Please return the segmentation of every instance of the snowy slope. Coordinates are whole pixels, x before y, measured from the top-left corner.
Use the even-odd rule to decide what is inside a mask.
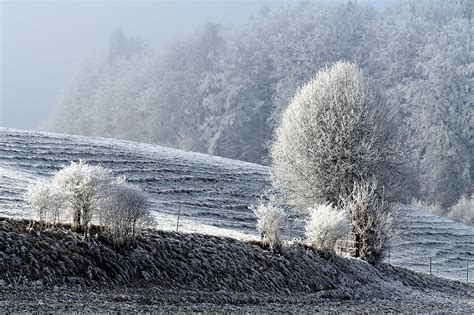
[[[469,282],[474,284],[474,228],[448,219],[407,207],[400,206],[396,209],[395,232],[391,240],[391,263],[417,271],[429,273],[429,260],[431,256],[432,270],[432,274],[439,276],[461,281],[466,282],[467,264],[469,261]]]
[[[206,229],[213,234],[219,234],[220,230],[215,228],[229,228],[235,231],[254,234],[254,215],[247,207],[257,198],[267,183],[267,168],[258,165],[201,154],[144,144],[98,138],[28,132],[4,129],[0,129],[0,175],[2,179],[0,183],[0,210],[10,216],[29,217],[31,213],[25,212],[24,205],[20,204],[21,194],[29,183],[42,177],[46,177],[72,160],[82,159],[93,164],[100,164],[106,168],[112,170],[115,175],[125,175],[129,181],[136,183],[150,194],[153,200],[153,205],[163,229],[176,229],[176,217],[181,203],[180,228],[189,231]],[[229,235],[229,230],[221,232]]]
[[[21,202],[21,195],[29,183],[48,176],[53,172],[73,160],[82,159],[94,164],[99,164],[113,171],[114,175],[124,175],[150,193],[153,200],[153,208],[161,229],[168,230],[176,229],[177,214],[180,207],[180,230],[230,236],[249,239],[255,237],[255,217],[248,207],[269,187],[267,167],[218,157],[138,143],[99,138],[30,132],[0,128],[0,215],[28,218],[31,214]],[[390,263],[418,271],[429,272],[429,258],[432,257],[432,270],[435,275],[466,281],[466,260],[471,259],[470,266],[474,266],[474,228],[401,206],[396,212],[396,231],[392,240],[390,255]],[[287,236],[301,236],[303,229],[301,220],[292,224],[291,232],[287,232]],[[471,274],[474,279],[474,268],[470,268]]]

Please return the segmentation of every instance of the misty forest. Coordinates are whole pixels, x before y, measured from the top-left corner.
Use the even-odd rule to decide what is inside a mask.
[[[35,130],[14,130],[29,117],[14,118],[29,77],[21,78],[21,94],[11,88],[12,101],[2,95],[0,104],[16,125],[0,120],[0,152],[0,312],[149,312],[340,313],[474,313],[474,97],[473,0],[320,1],[262,3],[253,15],[236,25],[206,21],[186,35],[171,32],[170,41],[157,48],[152,39],[119,28],[99,38],[108,52],[95,58],[84,58],[53,104],[31,104],[27,116],[42,107],[51,109]],[[132,2],[85,5],[86,10],[110,8],[136,9]],[[54,3],[37,8],[25,3],[19,12],[31,6],[33,15],[45,10],[62,10]],[[166,8],[180,8],[172,2],[154,7],[162,19]],[[1,63],[16,71],[15,63],[6,58]],[[21,40],[12,35],[6,42],[21,45]],[[171,18],[186,18],[181,11]],[[72,21],[63,31],[75,29]],[[183,5],[193,11],[193,1]],[[79,9],[77,2],[66,9]],[[82,17],[75,10],[70,18]]]
[[[282,113],[299,87],[315,75],[318,70],[339,60],[353,61],[363,69],[372,83],[378,86],[385,100],[396,112],[409,140],[409,167],[406,171],[410,176],[408,199],[415,198],[447,209],[463,196],[469,197],[473,190],[473,72],[473,34],[472,17],[473,3],[469,1],[410,1],[397,3],[381,13],[370,6],[353,3],[326,6],[317,2],[290,5],[282,9],[271,11],[264,8],[244,26],[234,29],[208,22],[187,38],[180,38],[164,52],[157,54],[139,37],[128,37],[118,30],[111,37],[109,54],[98,61],[87,61],[66,89],[53,112],[43,126],[44,130],[73,134],[103,136],[163,145],[262,164],[269,164],[269,147]]]

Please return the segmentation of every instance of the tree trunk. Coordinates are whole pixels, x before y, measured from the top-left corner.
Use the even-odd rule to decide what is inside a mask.
[[[73,231],[77,230],[80,225],[81,221],[81,211],[75,208],[73,218],[72,229]]]
[[[355,247],[354,256],[355,258],[359,258],[360,256],[360,249],[361,245],[360,240],[360,235],[356,233],[355,234],[355,240],[354,249]]]
[[[90,234],[91,224],[92,226],[91,222],[87,222],[89,223],[85,224],[84,229],[84,238],[88,241],[90,241]]]

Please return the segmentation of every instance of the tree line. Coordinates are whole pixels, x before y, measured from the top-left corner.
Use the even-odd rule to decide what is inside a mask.
[[[370,84],[377,86],[384,101],[409,141],[407,172],[412,180],[406,183],[406,198],[417,198],[448,208],[463,196],[469,198],[473,191],[473,85],[474,62],[472,14],[474,3],[468,0],[424,0],[418,1],[400,1],[383,11],[349,1],[344,4],[327,5],[315,2],[288,5],[278,10],[263,9],[245,25],[233,28],[207,23],[190,36],[179,39],[163,52],[154,52],[141,38],[124,36],[121,32],[113,33],[109,54],[101,60],[85,64],[66,90],[44,127],[47,131],[103,136],[158,144],[270,165],[270,148],[282,116],[299,87],[305,84],[321,69],[339,60],[354,62],[363,70]]]

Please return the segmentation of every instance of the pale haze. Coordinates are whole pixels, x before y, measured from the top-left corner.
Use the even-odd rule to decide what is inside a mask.
[[[174,39],[192,32],[196,28],[208,21],[225,25],[235,25],[246,21],[264,5],[273,6],[281,6],[284,2],[272,1],[233,2],[229,1],[193,2],[131,2],[70,2],[66,3],[46,2],[1,2],[1,98],[0,126],[23,129],[34,129],[46,117],[64,88],[76,72],[79,65],[86,59],[98,58],[107,53],[109,38],[114,30],[121,29],[126,35],[142,37],[153,49],[159,49]]]

